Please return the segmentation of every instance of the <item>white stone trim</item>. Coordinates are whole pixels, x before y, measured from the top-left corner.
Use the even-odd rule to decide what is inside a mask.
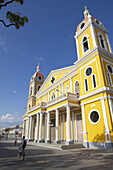
[[[67,120],[66,125],[66,137],[67,137],[66,141],[70,141],[71,140],[70,137],[70,108],[68,104],[66,107]]]
[[[112,98],[109,98],[110,111],[111,113],[112,121],[113,123],[113,105]]]
[[[58,97],[58,93],[57,88],[56,86],[56,99]]]
[[[95,47],[99,46],[98,45],[96,36],[95,29],[92,23],[90,25],[92,37],[94,46]]]
[[[101,93],[107,90],[107,88],[106,87],[102,87],[102,88],[96,90],[87,94],[81,96],[79,99],[82,100],[85,98],[86,98],[90,97],[95,94],[96,96],[97,93]]]
[[[59,141],[59,109],[56,109],[56,141]]]
[[[35,94],[35,80],[33,80],[33,97]]]
[[[60,140],[62,140],[62,136],[61,123],[61,116],[63,115],[60,115]]]
[[[81,42],[80,46],[81,44],[82,46],[82,51],[84,57],[85,53],[86,55],[89,50],[90,52],[90,46],[89,39],[90,35],[86,34],[84,35],[83,36]],[[88,50],[86,51],[84,51],[83,42],[84,37],[86,37],[88,39],[84,41],[87,41],[88,45]]]
[[[72,121],[73,133],[73,139],[75,142],[75,131],[74,118],[74,111],[72,111]]]
[[[50,125],[49,127],[50,119],[50,112],[47,112],[47,136],[46,140],[49,141],[50,139]]]
[[[37,120],[36,129],[36,133],[35,140],[38,140],[39,136],[39,113],[37,113]]]
[[[112,53],[112,50],[109,39],[107,32],[105,35],[107,40],[108,45],[110,53]]]
[[[73,37],[77,40],[76,41],[77,53],[78,61],[80,58],[79,47],[78,42],[78,38]]]
[[[63,114],[63,140],[65,140],[65,114]]]
[[[92,74],[91,78],[92,76],[92,81],[93,89],[97,88],[97,85],[96,76],[97,75],[93,74]],[[94,87],[93,75],[94,77],[95,75],[95,79],[96,87]]]
[[[104,100],[106,99],[102,98],[101,101],[102,108],[104,121],[105,127],[105,132],[106,142],[112,142],[111,137],[110,131],[109,128],[107,115],[106,110],[105,101]],[[107,133],[109,136],[109,140],[107,140]]]
[[[72,84],[72,77],[70,77],[70,83],[71,93],[73,93]]]
[[[59,83],[59,96],[61,96],[61,85]]]
[[[42,125],[43,115],[41,111],[40,113],[40,117],[39,130],[39,141],[42,140]]]
[[[45,135],[45,140],[47,137],[47,114],[45,112],[45,129],[44,127]]]
[[[75,140],[77,141],[78,140],[77,135],[77,114],[75,114],[75,127],[76,127],[75,131],[76,129],[75,134]]]
[[[84,129],[83,134],[83,138],[84,142],[87,142],[87,134],[86,125],[85,112],[85,108],[83,104],[82,107],[82,113],[83,125],[84,128],[82,129]],[[84,139],[84,135],[86,135],[86,140]]]
[[[97,33],[97,34],[99,41],[100,47],[107,50],[106,41],[104,35],[100,32]],[[105,48],[103,48],[100,40],[99,35],[102,35],[102,37]]]

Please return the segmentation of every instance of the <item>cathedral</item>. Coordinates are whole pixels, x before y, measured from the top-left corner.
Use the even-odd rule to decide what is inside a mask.
[[[85,7],[84,16],[84,20],[77,26],[77,30],[74,37],[76,41],[77,55],[78,59],[72,66],[61,68],[56,70],[52,70],[46,79],[45,79],[43,74],[40,71],[40,65],[37,66],[37,70],[31,78],[29,86],[29,96],[27,100],[27,110],[23,117],[23,128],[24,126],[23,134],[28,141],[32,141],[40,143],[47,143],[52,142],[56,144],[61,143],[68,145],[76,143],[82,143],[84,147],[89,148],[104,148],[108,149],[113,147],[113,55],[108,35],[108,31],[100,21],[90,15],[89,10]]]

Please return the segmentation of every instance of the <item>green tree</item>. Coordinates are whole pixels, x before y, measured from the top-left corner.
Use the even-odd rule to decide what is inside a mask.
[[[26,16],[22,17],[21,15],[22,14],[18,12],[14,13],[10,12],[12,11],[7,11],[6,16],[6,18],[9,22],[9,24],[6,24],[4,20],[1,19],[0,22],[2,22],[5,27],[15,26],[16,29],[18,29],[23,26],[24,26],[26,22],[27,24],[29,20],[28,19]],[[1,9],[5,7],[10,4],[15,3],[13,2],[18,3],[20,3],[20,5],[23,5],[24,1],[23,3],[23,0],[8,0],[10,1],[6,0],[0,0],[0,9]]]

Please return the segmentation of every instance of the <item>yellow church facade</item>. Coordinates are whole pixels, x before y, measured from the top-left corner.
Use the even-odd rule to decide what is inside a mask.
[[[101,22],[96,19],[90,15],[89,11],[85,8],[84,15],[85,19],[78,25],[77,30],[74,37],[76,41],[77,52],[78,60],[71,66],[55,70],[52,70],[46,79],[44,79],[44,75],[40,72],[40,68],[38,65],[36,73],[32,77],[30,83],[29,92],[29,96],[27,102],[27,112],[23,115],[24,132],[25,138],[29,140],[34,140],[34,142],[43,142],[47,143],[51,141],[55,143],[64,143],[68,145],[74,143],[81,142],[85,147],[94,148],[109,148],[113,147],[113,55],[108,36],[108,32]]]

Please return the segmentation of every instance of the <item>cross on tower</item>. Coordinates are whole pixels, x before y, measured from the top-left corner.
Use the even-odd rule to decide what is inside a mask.
[[[51,83],[53,84],[55,80],[54,76],[53,78],[52,76]]]

